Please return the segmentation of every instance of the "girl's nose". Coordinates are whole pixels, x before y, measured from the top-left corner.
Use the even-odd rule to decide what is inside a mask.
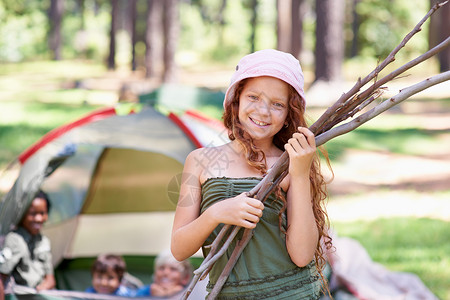
[[[258,112],[264,115],[270,114],[269,113],[269,106],[267,102],[268,101],[263,100],[261,101],[259,101],[257,105]]]

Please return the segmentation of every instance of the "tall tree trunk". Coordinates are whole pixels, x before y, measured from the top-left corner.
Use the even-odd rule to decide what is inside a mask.
[[[111,14],[110,35],[109,51],[108,62],[108,69],[113,71],[116,67],[115,61],[116,47],[116,31],[117,27],[118,5],[118,0],[111,0]]]
[[[350,57],[354,57],[358,55],[358,45],[359,25],[359,16],[357,12],[356,7],[359,1],[360,0],[353,0],[352,3],[352,30],[353,36],[349,55]]]
[[[328,82],[341,80],[341,67],[343,59],[344,48],[343,31],[343,24],[344,6],[345,4],[343,0],[316,0],[316,34],[315,57],[315,81],[322,80]]]
[[[432,48],[450,36],[450,4],[448,3],[434,13],[431,17],[429,31],[429,48]],[[438,57],[440,72],[444,72],[450,70],[450,47],[448,47],[442,51],[438,55]],[[430,7],[434,5],[438,1],[434,0],[430,0]]]
[[[291,19],[292,24],[291,25],[291,49],[290,51],[293,56],[298,58],[300,56],[303,46],[303,23],[305,0],[292,0]]]
[[[163,81],[166,82],[176,82],[176,70],[175,55],[178,38],[178,0],[164,0],[163,28],[164,36],[163,58],[164,62]]]
[[[61,46],[62,42],[61,37],[61,29],[62,17],[64,9],[64,0],[51,0],[49,12],[50,29],[49,36],[49,47],[53,54],[53,60],[61,60]]]
[[[85,7],[85,0],[77,0],[77,4],[79,8],[80,12],[80,30],[83,31],[84,31],[86,27],[85,24],[85,19],[84,15]]]
[[[217,27],[218,32],[217,37],[217,45],[222,45],[224,42],[224,31],[225,21],[224,14],[227,4],[227,0],[222,0],[219,9],[216,20],[217,25],[218,23],[218,29]]]
[[[136,71],[136,51],[137,35],[136,31],[137,9],[137,0],[130,0],[129,4],[130,6],[130,23],[131,29],[130,27],[131,35],[131,57],[132,55],[131,63],[131,67],[132,71]]]
[[[258,0],[252,0],[251,3],[251,13],[252,11],[250,23],[251,25],[250,44],[250,53],[251,53],[255,52],[256,48],[255,42],[256,38],[257,19],[258,13],[257,14],[258,6]]]
[[[291,17],[291,0],[277,0],[277,49],[283,51],[291,53],[291,30],[292,32],[291,24],[292,26]]]
[[[440,41],[446,40],[445,39],[450,36],[450,4],[448,4],[443,7],[442,6],[441,17],[442,25],[440,28],[441,30]],[[444,72],[450,70],[450,47],[448,47],[440,53],[439,54],[438,59],[439,57],[440,67],[440,72]]]
[[[146,70],[146,77],[149,78],[153,76],[159,76],[163,67],[162,57],[163,45],[164,44],[163,37],[163,28],[162,24],[163,20],[163,0],[148,0],[145,40],[146,46],[145,62]]]

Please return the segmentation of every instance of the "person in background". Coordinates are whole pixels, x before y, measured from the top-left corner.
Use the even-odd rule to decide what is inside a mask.
[[[0,253],[0,294],[2,294],[5,286],[14,287],[14,284],[34,288],[38,291],[52,289],[55,287],[56,283],[53,270],[50,240],[40,232],[44,224],[47,220],[50,209],[50,202],[47,194],[40,190],[36,194],[18,225],[17,229],[7,234],[5,238],[4,246]]]
[[[87,292],[92,293],[116,295],[116,296],[131,297],[135,295],[135,291],[121,284],[121,282],[126,271],[126,264],[121,256],[112,254],[102,254],[98,256],[91,269],[92,279],[92,286],[85,290]]]
[[[157,297],[170,297],[184,290],[187,285],[190,281],[192,272],[192,266],[188,260],[181,261],[177,261],[173,256],[169,250],[160,253],[155,260],[154,275],[153,274],[154,281],[149,285],[147,285],[139,289],[136,294],[137,297],[146,297],[150,296]]]

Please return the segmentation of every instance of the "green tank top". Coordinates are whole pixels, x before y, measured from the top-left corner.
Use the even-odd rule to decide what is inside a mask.
[[[301,269],[292,262],[286,249],[285,236],[280,230],[278,214],[283,205],[281,201],[272,193],[264,203],[265,207],[261,218],[250,241],[244,249],[221,291],[217,299],[318,299],[321,294],[321,282],[314,261]],[[202,195],[201,210],[202,214],[210,205],[250,190],[262,179],[257,177],[243,178],[233,178],[221,177],[219,178],[209,178],[202,186]],[[209,274],[209,282],[207,288],[210,293],[231,255],[236,243],[234,240],[227,251],[214,265]],[[209,251],[206,246],[211,244],[223,226],[221,223],[212,233],[205,242],[202,249],[205,258]],[[286,230],[286,218],[283,214],[282,227]],[[241,238],[244,229],[241,229],[235,240]]]

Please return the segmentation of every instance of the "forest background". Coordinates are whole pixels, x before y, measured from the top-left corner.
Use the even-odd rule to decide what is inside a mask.
[[[313,121],[343,92],[348,90],[358,78],[366,75],[389,53],[426,13],[434,1],[414,0],[253,0],[237,1],[215,0],[168,1],[156,0],[2,0],[0,4],[0,169],[4,169],[20,153],[50,130],[97,108],[122,102],[135,102],[138,97],[168,83],[224,90],[239,58],[252,51],[267,48],[275,48],[292,53],[300,59],[305,75],[309,115]],[[450,133],[450,87],[446,82],[416,96],[358,129],[327,143],[336,178],[330,185],[329,215],[337,235],[354,237],[365,247],[372,259],[392,270],[417,274],[440,299],[450,299],[450,258],[450,202]],[[450,34],[450,4],[438,11],[397,57],[396,66],[422,54]],[[413,69],[407,76],[396,80],[389,85],[391,92],[432,75],[449,69],[450,52],[448,48],[438,56]],[[201,109],[207,114],[220,119],[221,111],[209,108]],[[0,195],[8,190],[0,185]]]

